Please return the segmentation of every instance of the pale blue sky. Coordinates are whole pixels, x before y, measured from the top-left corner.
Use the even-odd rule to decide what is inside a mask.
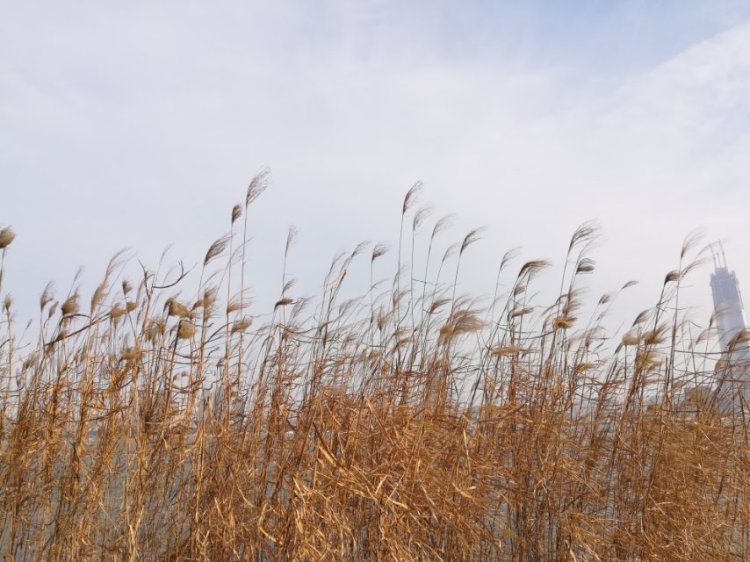
[[[611,289],[634,277],[644,281],[627,305],[640,309],[652,303],[665,272],[673,268],[684,235],[704,225],[709,239],[726,238],[729,262],[749,284],[748,242],[750,120],[750,1],[537,2],[134,2],[28,2],[3,2],[0,41],[0,226],[11,224],[19,235],[10,258],[6,288],[28,310],[48,279],[55,279],[62,293],[79,265],[86,267],[86,282],[95,283],[109,256],[127,245],[153,265],[164,247],[173,243],[173,258],[196,264],[209,244],[226,229],[229,211],[242,197],[247,180],[265,165],[273,171],[273,186],[253,210],[255,281],[259,295],[275,291],[286,229],[292,222],[302,230],[290,269],[314,289],[334,252],[365,239],[395,241],[401,196],[416,179],[425,181],[425,196],[440,212],[459,212],[455,239],[477,224],[489,229],[467,262],[467,284],[474,291],[491,292],[496,264],[504,251],[521,244],[526,258],[548,257],[560,264],[570,233],[585,219],[599,219],[607,242],[597,254],[599,270],[592,283],[596,291]],[[695,302],[708,298],[708,275],[696,279]]]

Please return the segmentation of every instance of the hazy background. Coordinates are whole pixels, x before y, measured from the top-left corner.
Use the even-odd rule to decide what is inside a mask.
[[[521,245],[523,258],[548,257],[561,266],[570,233],[584,220],[597,219],[605,230],[592,291],[608,291],[635,277],[642,282],[617,309],[624,319],[654,303],[666,272],[675,267],[683,237],[695,227],[705,227],[707,240],[725,239],[729,263],[748,286],[750,103],[750,3],[735,1],[408,2],[404,1],[322,2],[3,2],[0,26],[0,226],[12,225],[18,236],[11,250],[4,290],[11,290],[21,312],[33,312],[45,282],[55,279],[59,294],[67,291],[78,266],[85,266],[84,284],[96,284],[110,255],[130,246],[144,263],[155,266],[163,249],[172,243],[171,258],[193,265],[200,262],[208,245],[228,228],[231,205],[241,201],[249,178],[268,165],[273,185],[252,209],[251,279],[261,303],[277,294],[286,229],[294,223],[301,231],[289,265],[304,294],[316,290],[334,253],[366,239],[396,242],[402,194],[417,180],[425,181],[425,198],[436,205],[435,219],[445,212],[458,212],[455,230],[440,239],[447,245],[476,225],[489,228],[467,257],[462,282],[473,292],[492,293],[496,266],[505,250]],[[708,268],[692,277],[689,305],[709,302]]]

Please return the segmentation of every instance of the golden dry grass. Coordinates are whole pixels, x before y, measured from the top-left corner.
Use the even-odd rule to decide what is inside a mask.
[[[245,250],[249,206],[265,188],[265,175],[253,180],[243,205],[232,208],[230,233],[208,249],[198,291],[190,298],[184,297],[184,275],[162,277],[146,271],[139,280],[119,281],[119,258],[89,300],[73,292],[59,306],[48,289],[40,300],[40,329],[32,341],[14,330],[11,301],[6,299],[0,333],[0,481],[0,554],[9,560],[738,560],[750,558],[748,426],[741,408],[718,414],[710,393],[697,389],[685,400],[685,387],[701,379],[701,357],[676,314],[680,283],[693,264],[687,244],[678,269],[668,274],[656,307],[640,316],[617,348],[602,339],[599,319],[613,297],[603,296],[590,319],[580,319],[580,278],[594,269],[587,253],[596,229],[586,224],[572,236],[559,298],[546,307],[533,302],[529,288],[547,262],[528,261],[514,278],[505,279],[512,255],[505,256],[499,276],[511,289],[502,297],[499,290],[488,308],[458,292],[461,256],[480,234],[472,230],[439,265],[450,281],[441,285],[440,274],[417,285],[398,274],[388,291],[372,284],[361,298],[343,301],[339,296],[351,261],[365,258],[373,269],[382,262],[387,248],[362,246],[334,261],[317,303],[296,297],[286,276],[270,320],[259,322],[246,296]],[[3,267],[12,262],[12,231],[0,231]],[[448,222],[441,218],[433,227],[426,256],[433,257],[433,243]],[[403,218],[411,214],[420,185],[403,202]],[[427,218],[422,209],[412,219],[412,234]],[[407,246],[403,219],[399,253]],[[398,269],[414,274],[398,256]]]

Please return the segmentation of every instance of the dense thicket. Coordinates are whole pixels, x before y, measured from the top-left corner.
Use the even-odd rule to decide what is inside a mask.
[[[677,304],[681,281],[695,263],[690,242],[682,250],[679,267],[668,274],[656,306],[636,318],[631,330],[612,342],[599,325],[614,294],[601,297],[590,318],[580,318],[580,282],[594,265],[587,253],[596,230],[585,224],[572,236],[558,299],[538,304],[531,297],[534,277],[548,264],[532,260],[513,270],[510,255],[501,264],[496,294],[488,306],[459,293],[461,258],[479,234],[471,231],[440,259],[434,252],[447,220],[428,225],[426,213],[416,209],[416,188],[405,198],[397,254],[398,272],[387,284],[373,282],[360,298],[343,300],[339,296],[352,260],[369,261],[372,272],[386,263],[384,245],[362,245],[334,260],[319,299],[300,299],[286,275],[271,316],[256,316],[245,294],[252,280],[246,269],[247,213],[265,186],[265,175],[250,184],[245,201],[231,210],[231,232],[208,249],[195,293],[178,269],[163,275],[145,270],[139,279],[122,280],[122,260],[114,259],[101,285],[86,299],[74,291],[57,302],[49,289],[41,296],[39,330],[35,336],[17,334],[10,298],[5,300],[0,336],[0,555],[11,560],[98,560],[737,560],[750,558],[750,450],[743,408],[719,410],[703,380],[705,336],[690,337]],[[422,230],[428,243],[424,271],[412,271],[415,232]],[[0,231],[1,270],[13,266],[13,233]]]

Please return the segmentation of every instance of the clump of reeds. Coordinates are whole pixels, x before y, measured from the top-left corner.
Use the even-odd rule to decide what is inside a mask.
[[[146,269],[140,279],[120,280],[121,257],[114,259],[85,310],[83,297],[75,291],[57,301],[48,286],[40,300],[39,331],[33,339],[18,337],[11,300],[4,301],[0,333],[0,555],[11,560],[734,560],[750,558],[750,472],[747,424],[742,407],[720,411],[707,385],[705,354],[685,329],[677,301],[683,276],[694,267],[688,243],[676,269],[668,274],[656,306],[638,317],[619,345],[605,334],[600,322],[615,295],[602,296],[589,318],[580,318],[583,277],[595,269],[589,251],[597,230],[588,224],[575,231],[567,251],[559,296],[548,304],[533,301],[533,283],[549,263],[531,260],[511,272],[512,252],[501,263],[494,297],[487,307],[460,292],[460,259],[481,233],[473,230],[448,249],[434,274],[429,263],[449,219],[439,219],[431,228],[424,272],[414,271],[414,247],[428,212],[414,209],[418,185],[404,199],[395,277],[391,285],[372,282],[388,257],[386,245],[360,246],[334,260],[317,300],[295,295],[285,270],[279,296],[267,320],[253,311],[247,295],[246,252],[249,207],[266,187],[265,173],[252,181],[242,205],[233,206],[228,234],[209,246],[196,292],[187,292],[186,273],[165,278]],[[370,283],[358,298],[342,301],[340,295],[349,268],[356,259],[369,259]],[[14,236],[8,228],[0,232],[3,268]],[[291,230],[284,253],[289,254],[295,233]],[[440,275],[453,266],[446,283]],[[401,250],[411,247],[410,262]]]

